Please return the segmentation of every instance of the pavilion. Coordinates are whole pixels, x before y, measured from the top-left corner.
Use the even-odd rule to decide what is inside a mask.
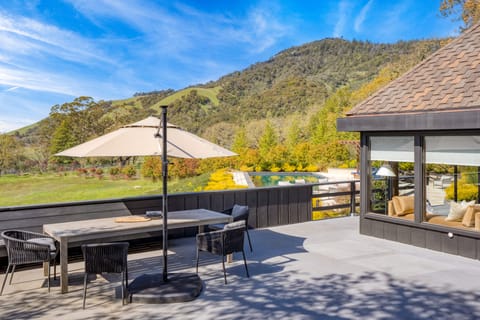
[[[480,179],[480,24],[477,24],[443,47],[406,73],[354,107],[345,117],[337,119],[337,130],[360,132],[361,157],[360,170],[361,188],[360,221],[360,233],[476,259],[480,259],[480,204]]]

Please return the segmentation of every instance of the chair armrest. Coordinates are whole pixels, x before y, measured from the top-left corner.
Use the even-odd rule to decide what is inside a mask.
[[[197,249],[201,251],[205,251],[210,252],[216,254],[223,254],[223,236],[224,230],[219,230],[215,231],[197,234],[196,239]]]
[[[196,236],[197,240],[200,239],[205,239],[212,240],[221,239],[223,231],[223,228],[222,230],[218,230],[209,232],[199,233]]]

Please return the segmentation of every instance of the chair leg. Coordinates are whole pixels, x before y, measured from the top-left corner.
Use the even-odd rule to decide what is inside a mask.
[[[50,282],[51,270],[50,259],[48,262],[48,292],[50,292]]]
[[[196,260],[196,273],[198,274],[199,258],[199,250],[197,247]]]
[[[85,309],[86,296],[87,290],[87,279],[88,275],[89,274],[85,273],[84,278],[84,283],[83,300],[83,309]]]
[[[121,279],[122,295],[122,305],[125,305],[125,272],[122,272],[121,275]]]
[[[246,257],[245,256],[244,250],[242,250],[242,252],[244,263],[246,270],[247,277],[249,277],[249,273],[247,265]]]
[[[16,265],[14,263],[10,278],[9,285],[13,284],[12,283],[12,281],[15,270]]]
[[[11,265],[12,264],[8,264],[7,269],[5,273],[5,275],[2,286],[0,292],[0,297],[3,293],[4,287],[8,276]]]
[[[54,280],[56,280],[56,259],[53,259],[54,269]]]
[[[222,264],[224,276],[224,280],[225,284],[227,284],[227,280],[226,273],[224,257],[225,258],[222,254],[221,258],[222,260]]]
[[[128,301],[128,297],[129,293],[128,288],[128,263],[125,271],[125,287],[126,293],[125,300],[126,304]]]
[[[247,235],[248,243],[249,243],[250,251],[253,252],[253,250],[250,237],[248,230],[248,228],[245,229]]]

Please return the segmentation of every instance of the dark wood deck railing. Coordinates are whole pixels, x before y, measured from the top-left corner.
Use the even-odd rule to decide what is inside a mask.
[[[340,212],[344,215],[350,215],[358,212],[357,208],[359,208],[359,197],[360,193],[358,180],[349,180],[345,181],[341,181],[320,183],[313,186],[312,203],[312,212],[329,211]]]

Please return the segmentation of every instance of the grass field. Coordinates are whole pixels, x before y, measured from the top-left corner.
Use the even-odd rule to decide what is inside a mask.
[[[88,200],[109,199],[145,195],[161,194],[162,190],[161,181],[153,182],[149,179],[145,179],[141,178],[129,180],[123,179],[113,180],[109,177],[105,177],[101,179],[81,177],[72,173],[68,173],[64,175],[54,174],[31,175],[21,176],[0,176],[0,207],[10,206],[64,202]],[[195,191],[196,188],[205,186],[209,178],[209,174],[205,174],[198,177],[168,181],[168,193],[188,192]]]
[[[179,91],[163,99],[152,107],[155,108],[159,108],[159,106],[164,105],[168,105],[175,101],[176,100],[188,94],[191,90],[196,90],[199,96],[205,96],[209,98],[213,105],[217,106],[219,103],[217,96],[219,91],[220,91],[220,87],[210,88],[198,88],[192,87],[194,88],[189,88],[182,90]]]

